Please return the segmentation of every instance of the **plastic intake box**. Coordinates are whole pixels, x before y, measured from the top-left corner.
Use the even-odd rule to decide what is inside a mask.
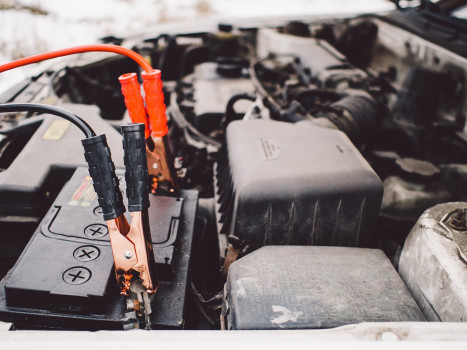
[[[223,313],[227,329],[239,330],[254,329],[304,329],[327,328],[362,322],[393,322],[424,321],[423,315],[402,281],[388,259],[381,250],[361,248],[333,247],[280,246],[268,246],[260,249],[234,262],[230,267],[225,287]]]
[[[218,196],[218,219],[221,233],[235,236],[254,249],[267,245],[319,245],[368,247],[373,245],[375,238],[371,229],[379,213],[383,190],[381,181],[353,144],[341,131],[319,127],[309,122],[302,122],[294,124],[269,120],[233,121],[227,129],[225,154],[218,166],[217,182]]]

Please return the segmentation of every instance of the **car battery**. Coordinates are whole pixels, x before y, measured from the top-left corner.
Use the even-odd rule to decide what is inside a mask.
[[[37,226],[56,197],[78,166],[86,166],[81,146],[82,132],[68,121],[49,114],[41,114],[30,118],[13,118],[8,122],[1,121],[2,134],[0,138],[0,236],[5,244],[0,249],[0,278],[4,276],[19,256],[34,232]],[[92,125],[96,132],[105,133],[109,144],[114,153],[115,165],[123,168],[123,151],[121,147],[121,134],[107,121],[101,118],[99,110],[96,106],[70,103],[63,103],[59,106],[69,110],[79,116]],[[15,231],[14,235],[8,234]]]
[[[125,298],[119,295],[113,267],[112,251],[107,228],[87,168],[78,168],[70,180],[65,186],[44,218],[18,261],[0,284],[0,320],[14,323],[17,328],[50,328],[91,330],[114,329],[124,329],[128,322]],[[185,317],[185,303],[198,195],[197,191],[185,190],[180,192],[179,197],[170,197],[150,195],[149,214],[153,248],[161,285],[152,302],[151,328],[168,329],[183,329]],[[126,188],[123,170],[116,170],[122,191]]]

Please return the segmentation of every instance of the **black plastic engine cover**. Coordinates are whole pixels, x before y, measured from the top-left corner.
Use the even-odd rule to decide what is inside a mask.
[[[381,181],[349,139],[341,131],[319,127],[309,122],[302,122],[293,124],[268,120],[234,121],[228,126],[226,138],[226,153],[218,167],[219,221],[221,225],[220,233],[234,235],[253,249],[272,244],[289,245],[323,245],[368,247],[374,244],[375,238],[371,229],[379,213],[383,190]]]
[[[234,262],[230,267],[226,284],[223,311],[228,329],[240,330],[251,329],[289,329],[328,328],[363,322],[394,322],[425,321],[424,316],[388,259],[381,250],[373,249],[338,247],[268,246],[260,249]]]
[[[34,327],[76,329],[122,329],[126,322],[124,298],[119,295],[113,267],[113,261],[107,227],[101,213],[87,168],[78,168],[69,182],[64,188],[39,226],[22,255],[13,268],[0,283],[0,320],[14,323],[21,328]],[[185,300],[197,203],[197,191],[182,191],[179,198],[150,195],[149,218],[155,258],[160,280],[160,287],[152,303],[153,312],[151,321],[154,328],[182,328],[184,324]],[[123,171],[117,170],[122,191],[126,188]]]

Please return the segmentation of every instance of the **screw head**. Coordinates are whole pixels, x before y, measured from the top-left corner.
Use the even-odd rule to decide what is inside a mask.
[[[130,259],[132,258],[132,254],[131,252],[127,250],[127,251],[124,252],[124,256],[126,259]]]
[[[158,164],[157,163],[153,163],[152,166],[153,169],[157,169],[158,168]]]

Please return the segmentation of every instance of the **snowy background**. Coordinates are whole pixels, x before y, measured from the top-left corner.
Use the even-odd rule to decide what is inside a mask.
[[[95,43],[99,37],[113,34],[140,31],[147,27],[166,22],[209,19],[225,20],[229,18],[295,15],[310,15],[354,13],[391,10],[395,7],[387,0],[77,0],[0,0],[0,64],[30,55],[77,45]],[[25,67],[0,74],[0,93],[13,84],[19,81],[30,71],[32,67]]]

